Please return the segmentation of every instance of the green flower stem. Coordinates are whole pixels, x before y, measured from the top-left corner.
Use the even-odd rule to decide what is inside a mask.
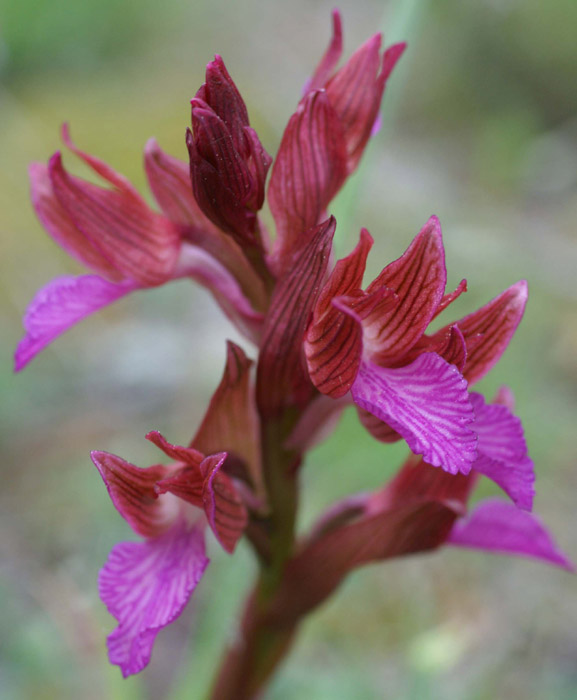
[[[263,420],[262,439],[263,464],[270,509],[270,513],[265,523],[268,534],[268,556],[261,559],[261,573],[253,591],[249,596],[238,633],[233,644],[226,652],[215,681],[211,696],[212,700],[250,700],[258,695],[290,648],[298,625],[298,619],[288,618],[275,604],[275,598],[282,582],[286,563],[293,553],[298,500],[297,478],[301,455],[297,452],[285,449],[284,445],[300,413],[294,409],[288,409],[279,417]]]

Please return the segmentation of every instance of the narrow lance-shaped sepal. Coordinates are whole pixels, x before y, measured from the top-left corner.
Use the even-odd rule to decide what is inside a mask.
[[[277,414],[289,406],[305,406],[312,396],[314,389],[306,372],[302,346],[304,335],[311,312],[321,288],[327,269],[332,241],[336,225],[335,218],[331,218],[308,232],[306,242],[295,255],[277,284],[266,319],[257,371],[257,405],[262,416]]]

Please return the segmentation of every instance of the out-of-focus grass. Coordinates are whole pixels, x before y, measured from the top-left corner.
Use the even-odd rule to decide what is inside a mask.
[[[6,698],[202,698],[223,643],[234,631],[234,614],[254,572],[247,547],[230,559],[212,546],[213,561],[184,618],[159,636],[151,668],[127,682],[105,660],[104,638],[114,625],[96,596],[96,574],[114,543],[130,536],[88,459],[89,449],[107,449],[145,466],[158,458],[143,434],[155,427],[177,442],[192,435],[222,369],[225,336],[236,338],[205,293],[183,282],[128,299],[70,331],[17,378],[9,374],[10,354],[20,335],[20,316],[35,290],[54,276],[79,270],[42,232],[29,206],[25,168],[29,160],[43,160],[58,148],[59,122],[69,120],[75,139],[145,188],[140,152],[148,136],[156,136],[164,148],[184,158],[183,132],[188,121],[188,101],[202,81],[203,68],[214,52],[221,52],[247,100],[253,124],[273,152],[302,85],[328,37],[329,3],[186,3],[42,3],[29,0],[2,4],[0,226],[3,237],[0,313],[3,330],[0,359],[2,478],[0,497],[0,674]],[[400,253],[432,212],[443,221],[450,285],[467,276],[470,292],[455,304],[453,317],[464,315],[521,277],[529,278],[531,294],[527,315],[509,351],[481,387],[490,396],[503,381],[514,388],[538,472],[537,509],[570,555],[577,556],[573,540],[577,478],[574,435],[577,341],[575,217],[577,213],[577,93],[571,89],[577,64],[573,32],[577,11],[573,0],[465,3],[445,0],[431,4],[390,86],[395,113],[370,149],[368,164],[335,204],[339,227],[339,253],[351,247],[362,224],[376,237],[369,265],[371,275]],[[412,699],[572,698],[577,695],[577,608],[572,577],[533,563],[451,551],[359,571],[304,627],[301,640],[270,692],[272,700],[389,697]],[[377,487],[403,461],[404,448],[374,444],[349,411],[331,439],[314,451],[303,471],[303,528],[330,502],[352,491]],[[375,30],[383,12],[382,2],[343,3],[347,51]],[[397,7],[386,2],[385,15],[391,22]]]

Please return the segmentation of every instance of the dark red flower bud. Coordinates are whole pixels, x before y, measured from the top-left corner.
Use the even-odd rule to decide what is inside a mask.
[[[205,83],[201,87],[192,101],[192,131],[188,130],[186,140],[190,158],[191,180],[194,196],[204,214],[222,230],[231,235],[241,244],[260,245],[255,231],[257,218],[256,213],[262,206],[264,199],[264,186],[271,159],[261,144],[255,131],[250,127],[246,107],[220,56],[216,56],[214,61],[207,66]]]

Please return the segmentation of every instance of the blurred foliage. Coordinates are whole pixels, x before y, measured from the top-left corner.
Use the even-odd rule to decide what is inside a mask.
[[[42,232],[29,205],[25,168],[30,159],[43,160],[59,147],[58,126],[69,119],[77,143],[111,163],[145,190],[140,149],[153,134],[167,150],[183,157],[189,100],[202,81],[204,65],[215,52],[222,53],[247,102],[253,123],[273,153],[305,80],[328,40],[331,3],[327,1],[155,2],[0,0],[0,223],[4,247],[0,264],[2,489],[0,493],[0,673],[2,698],[177,699],[203,696],[223,643],[234,631],[234,616],[254,571],[246,547],[231,559],[213,547],[211,565],[184,618],[159,636],[152,665],[139,677],[125,681],[106,662],[104,639],[114,624],[97,598],[96,574],[114,543],[130,536],[87,457],[89,449],[107,449],[145,466],[158,458],[142,438],[149,429],[159,429],[177,443],[193,434],[222,369],[225,337],[237,338],[206,294],[183,282],[123,301],[68,333],[18,377],[10,375],[10,356],[21,332],[20,317],[36,289],[54,276],[79,270]],[[537,510],[575,560],[577,478],[574,430],[577,399],[577,308],[575,295],[577,190],[576,3],[572,0],[411,1],[343,0],[347,52],[381,27],[390,41],[408,38],[410,48],[392,79],[384,104],[385,123],[361,170],[334,204],[341,253],[349,249],[361,224],[369,228],[376,240],[369,264],[371,275],[400,253],[432,212],[443,221],[450,285],[467,276],[470,292],[454,304],[458,318],[523,276],[530,280],[531,297],[527,315],[511,348],[481,388],[490,396],[503,381],[514,388],[538,472]],[[409,700],[577,698],[577,602],[572,577],[530,562],[446,551],[359,571],[304,627],[303,636],[269,694],[271,700],[395,698]],[[332,438],[313,452],[303,472],[303,528],[339,496],[379,486],[401,463],[405,449],[374,444],[349,412]]]

